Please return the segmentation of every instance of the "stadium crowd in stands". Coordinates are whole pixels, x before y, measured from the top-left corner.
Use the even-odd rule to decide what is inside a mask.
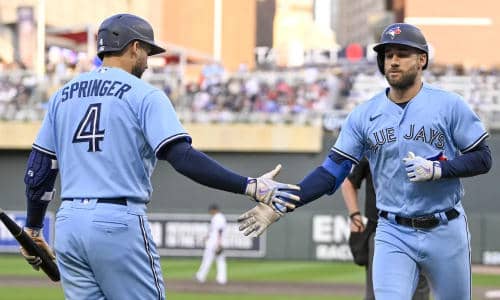
[[[360,63],[353,65],[340,65],[329,67],[310,67],[298,69],[266,71],[249,71],[244,69],[229,75],[219,64],[211,64],[204,67],[199,82],[189,82],[181,86],[175,73],[169,73],[160,69],[148,70],[143,77],[166,92],[174,104],[182,121],[187,122],[240,122],[253,123],[258,122],[308,124],[322,122],[327,129],[333,130],[340,126],[343,119],[352,108],[369,98],[386,85],[385,79],[380,75],[373,64]],[[51,93],[76,73],[90,70],[98,66],[99,62],[75,56],[70,53],[53,52],[49,54],[46,79],[39,79],[22,65],[18,63],[7,64],[0,59],[0,120],[40,120],[45,112],[45,105]],[[500,73],[495,69],[485,71],[477,69],[467,70],[460,67],[447,67],[434,65],[425,74],[425,80],[430,83],[458,93],[464,97],[475,111],[480,115],[487,125],[494,129],[500,129]]]

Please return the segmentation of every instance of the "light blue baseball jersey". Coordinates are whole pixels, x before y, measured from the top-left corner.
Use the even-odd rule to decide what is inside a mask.
[[[170,101],[162,91],[119,68],[102,67],[91,72],[84,73],[69,82],[56,92],[49,101],[48,110],[34,144],[34,148],[57,157],[61,174],[62,198],[96,198],[119,197],[134,198],[141,202],[147,202],[152,192],[150,178],[157,160],[155,154],[164,144],[179,138],[190,139],[180,122]]]
[[[373,177],[377,200],[377,209],[403,216],[418,216],[443,211],[453,207],[462,199],[463,189],[460,180],[456,178],[414,183],[409,181],[402,159],[411,151],[420,157],[431,158],[442,152],[448,159],[453,159],[461,153],[466,152],[474,147],[488,136],[487,132],[477,116],[459,95],[445,91],[424,83],[420,91],[403,109],[388,98],[385,91],[355,108],[348,117],[332,150],[356,162],[366,155],[369,161]]]

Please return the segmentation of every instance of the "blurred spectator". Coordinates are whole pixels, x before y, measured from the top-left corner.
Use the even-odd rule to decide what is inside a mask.
[[[312,67],[285,70],[249,71],[246,65],[242,64],[237,72],[229,76],[220,63],[212,63],[203,67],[198,83],[190,82],[181,87],[181,74],[177,68],[169,66],[151,66],[144,75],[145,79],[163,91],[168,95],[183,121],[188,122],[261,122],[307,124],[316,124],[323,121],[326,129],[335,130],[340,126],[347,113],[357,105],[370,99],[377,91],[386,86],[384,78],[373,64],[363,63],[322,67]],[[38,120],[42,118],[47,95],[65,83],[75,73],[86,72],[100,65],[100,60],[95,57],[91,59],[84,53],[79,53],[66,49],[51,47],[47,55],[47,79],[42,82],[37,82],[36,77],[19,62],[7,63],[0,58],[0,118],[16,120]],[[459,65],[450,66],[433,64],[424,74],[424,80],[432,84],[455,92],[461,95],[491,128],[500,128],[500,78],[498,69],[467,69]]]
[[[0,59],[0,75],[3,71],[4,73],[5,68],[5,64],[6,66],[5,62],[1,56]]]

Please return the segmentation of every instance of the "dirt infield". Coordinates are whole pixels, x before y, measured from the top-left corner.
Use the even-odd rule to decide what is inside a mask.
[[[313,295],[358,296],[361,300],[364,292],[364,286],[355,284],[316,284],[306,283],[302,284],[298,283],[278,283],[232,282],[224,286],[222,286],[212,283],[201,284],[192,282],[180,281],[167,282],[167,289],[185,292],[216,293],[247,294],[279,294],[302,295],[306,296]],[[477,300],[496,299],[500,299],[500,287],[493,288],[479,287],[473,288],[472,299]]]
[[[362,298],[364,286],[356,284],[293,283],[281,282],[263,283],[265,282],[230,282],[225,285],[220,285],[210,282],[201,284],[193,280],[167,280],[167,291],[198,293],[231,294],[266,294],[270,295],[275,294],[304,295],[305,297],[309,295],[324,295],[353,296]],[[0,286],[27,286],[36,287],[59,286],[59,284],[50,282],[49,279],[17,276],[0,276]],[[489,288],[483,287],[474,287],[472,300],[481,300],[500,299],[500,287],[493,287]]]
[[[182,281],[172,280],[167,282],[167,290],[172,290],[178,292],[220,293],[237,294],[264,294],[271,295],[275,294],[306,295],[339,295],[354,296],[361,295],[362,287],[355,284],[337,284],[299,283],[288,283],[274,282],[270,283],[258,282],[230,282],[225,285],[221,285],[213,283],[198,283],[194,281]]]

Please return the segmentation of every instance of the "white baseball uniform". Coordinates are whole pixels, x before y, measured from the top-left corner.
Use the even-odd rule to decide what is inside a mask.
[[[211,220],[208,237],[206,243],[201,265],[196,275],[196,279],[200,282],[205,282],[207,275],[215,258],[216,261],[217,272],[216,279],[217,283],[222,284],[227,284],[227,271],[226,260],[224,252],[223,252],[216,256],[216,251],[219,246],[222,246],[223,233],[227,223],[225,216],[220,212],[213,215]]]

